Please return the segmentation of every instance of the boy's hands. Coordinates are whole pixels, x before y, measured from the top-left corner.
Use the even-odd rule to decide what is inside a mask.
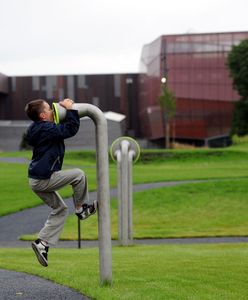
[[[74,102],[73,100],[66,98],[68,99],[64,99],[64,100],[59,102],[59,104],[63,107],[67,109],[72,109],[72,106]]]

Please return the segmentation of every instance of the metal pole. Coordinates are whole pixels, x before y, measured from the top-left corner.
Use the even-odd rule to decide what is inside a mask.
[[[93,105],[84,103],[85,104],[73,104],[72,108],[78,111],[80,117],[88,116],[94,121],[96,130],[96,150],[97,172],[97,188],[98,210],[98,232],[99,246],[100,284],[111,284],[112,280],[112,257],[111,238],[110,215],[110,203],[109,180],[109,171],[108,148],[108,140],[107,121],[102,111],[97,107]],[[53,104],[55,119],[57,123],[65,118],[66,110],[58,104]]]
[[[133,157],[135,156],[135,152],[132,150],[131,149],[128,153],[128,234],[129,244],[132,244],[133,242],[133,171]]]
[[[78,247],[80,250],[81,246],[81,225],[79,217],[78,219]]]
[[[121,198],[122,196],[121,203],[121,211],[122,215],[121,222],[122,220],[121,226],[122,234],[121,245],[124,245],[122,246],[128,245],[128,151],[129,145],[130,145],[128,141],[125,140],[121,142]]]
[[[109,179],[109,168],[108,145],[108,139],[107,122],[102,112],[98,108],[94,108],[98,110],[95,120],[96,128],[96,137],[97,159],[97,179],[98,185],[97,192],[99,209],[98,218],[99,249],[100,263],[100,276],[101,284],[111,284],[112,280],[112,259],[111,236],[110,213],[110,202]]]
[[[139,158],[140,154],[140,148],[137,142],[133,139],[129,137],[118,137],[112,144],[110,151],[111,156],[114,161],[117,161],[118,173],[118,215],[119,219],[118,228],[118,235],[119,241],[121,245],[128,245],[133,243],[133,219],[132,215],[133,205],[133,186],[132,182],[133,172],[133,168],[132,164],[136,162]]]
[[[121,173],[121,151],[119,150],[117,150],[115,154],[117,159],[117,164],[118,188],[117,186],[118,192],[118,235],[119,243],[121,243],[122,237],[122,205],[121,201],[122,197]]]

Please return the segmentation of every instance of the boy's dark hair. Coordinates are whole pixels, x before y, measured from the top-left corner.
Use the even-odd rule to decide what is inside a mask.
[[[41,99],[37,99],[37,100],[30,101],[30,102],[26,104],[25,109],[25,111],[27,115],[30,119],[34,121],[38,121],[40,120],[39,115],[43,110],[45,100]]]

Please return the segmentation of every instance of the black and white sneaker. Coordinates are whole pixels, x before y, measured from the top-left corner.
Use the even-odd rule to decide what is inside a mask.
[[[89,204],[83,204],[82,206],[82,210],[79,212],[74,213],[77,215],[80,220],[84,220],[88,218],[90,216],[96,213],[97,207],[97,200],[94,200],[92,204],[88,205]]]
[[[44,245],[42,241],[39,239],[35,240],[37,241],[32,242],[32,244],[31,244],[34,251],[40,264],[45,267],[49,266],[48,265],[48,253],[49,247]]]

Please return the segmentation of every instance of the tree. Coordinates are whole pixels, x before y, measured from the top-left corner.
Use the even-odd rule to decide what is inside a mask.
[[[237,134],[239,136],[243,136],[248,134],[248,40],[244,40],[238,45],[233,46],[231,51],[228,56],[227,62],[233,82],[233,85],[241,97],[239,102],[236,103],[235,108],[231,131],[231,135]]]
[[[235,134],[239,136],[244,136],[248,134],[248,102],[243,99],[242,99],[235,104],[235,108],[232,123],[231,132],[231,136],[235,135]]]
[[[237,90],[241,97],[246,98],[248,97],[248,40],[243,40],[239,45],[235,45],[233,46],[231,51],[228,56],[228,60],[227,61],[233,81],[234,88]]]
[[[161,87],[161,92],[159,97],[159,101],[163,114],[164,121],[165,141],[165,147],[168,148],[170,147],[170,122],[174,117],[176,113],[176,100],[174,95],[172,91],[170,91],[166,84],[162,84]]]

